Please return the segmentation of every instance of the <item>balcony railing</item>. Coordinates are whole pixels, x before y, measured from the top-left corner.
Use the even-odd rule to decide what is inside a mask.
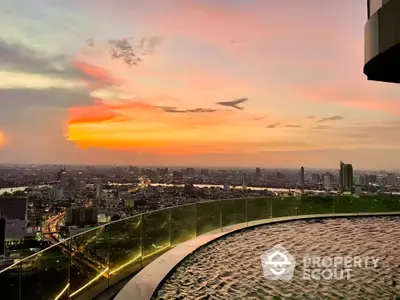
[[[243,223],[248,226],[261,223],[265,220],[288,216],[350,213],[351,214],[400,212],[400,197],[378,194],[377,196],[345,196],[323,197],[318,196],[253,198],[231,199],[202,202],[169,208],[138,215],[106,224],[65,240],[20,261],[0,271],[0,281],[1,299],[13,300],[70,299],[91,299],[114,284],[132,275],[153,260],[176,245],[211,231],[228,231],[231,225]]]

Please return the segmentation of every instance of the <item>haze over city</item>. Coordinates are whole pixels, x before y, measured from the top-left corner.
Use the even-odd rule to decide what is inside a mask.
[[[128,1],[80,0],[60,1],[38,0],[33,2],[21,1],[5,1],[0,12],[0,163],[101,164],[207,166],[311,167],[338,168],[340,159],[352,163],[355,169],[399,169],[400,132],[398,86],[377,82],[367,81],[362,71],[364,51],[364,26],[367,15],[365,1],[351,1],[283,0],[279,1],[245,0],[167,0]]]

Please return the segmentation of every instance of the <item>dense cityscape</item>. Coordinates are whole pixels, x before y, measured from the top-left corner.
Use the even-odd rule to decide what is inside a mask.
[[[209,200],[218,199],[269,196],[277,195],[288,196],[302,194],[332,195],[337,194],[355,194],[396,193],[400,187],[397,174],[383,171],[375,172],[353,171],[351,164],[340,163],[338,170],[322,170],[299,168],[299,170],[288,169],[276,170],[258,168],[254,169],[235,169],[157,168],[142,168],[131,166],[102,167],[98,166],[17,166],[3,165],[0,169],[0,214],[5,219],[2,230],[3,242],[3,266],[7,266],[15,260],[23,258],[60,240],[96,226],[152,210]]]

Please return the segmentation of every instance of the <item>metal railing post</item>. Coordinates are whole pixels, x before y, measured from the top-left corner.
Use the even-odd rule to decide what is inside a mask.
[[[196,238],[198,235],[198,203],[196,203],[196,221],[195,219],[196,223]]]
[[[172,208],[170,208],[169,211],[170,212],[169,215],[169,245],[171,249],[172,246]]]
[[[111,265],[110,260],[111,252],[110,235],[109,226],[106,226],[105,230],[106,230],[107,239],[108,253],[107,261],[108,267],[107,273],[108,273],[107,279],[107,283],[108,287],[110,287],[110,283],[111,269]]]
[[[223,215],[223,201],[221,198],[220,203],[220,232],[224,231],[223,230],[223,219],[222,221]]]
[[[246,227],[248,227],[248,200],[246,197],[245,202],[245,217]]]
[[[141,254],[140,259],[140,265],[142,269],[143,267],[143,253],[144,255],[143,246],[143,240],[144,242],[143,234],[144,218],[143,219],[144,215],[145,214],[141,214],[141,218],[140,222],[141,220],[140,237],[140,250]]]
[[[22,300],[22,261],[19,266],[19,283],[18,298],[20,300]]]
[[[271,215],[271,219],[273,219],[273,199],[275,198],[271,197],[270,207]]]

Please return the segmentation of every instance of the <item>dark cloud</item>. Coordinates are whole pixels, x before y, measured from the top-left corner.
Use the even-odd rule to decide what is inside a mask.
[[[258,121],[264,120],[266,118],[264,117],[256,117],[254,118],[253,119],[253,120]]]
[[[119,59],[121,60],[129,66],[137,65],[137,64],[141,62],[141,58],[137,56],[136,52],[130,44],[126,39],[121,39],[123,40],[110,40],[109,43],[111,46],[110,53],[112,58],[115,59]]]
[[[162,43],[162,38],[158,37],[151,37],[147,38],[142,38],[137,41],[133,38],[126,39],[114,40],[109,40],[108,42],[110,46],[110,54],[113,59],[119,59],[129,66],[133,66],[138,64],[142,61],[141,56],[153,53],[155,47]]]
[[[86,42],[86,43],[89,47],[93,47],[94,45],[94,40],[91,38],[89,38]]]
[[[175,107],[163,106],[157,106],[157,107],[165,112],[172,113],[208,113],[215,112],[216,110],[208,108],[198,108],[183,110],[179,109]]]
[[[273,123],[275,124],[270,124],[265,127],[267,128],[271,128],[269,129],[281,127],[290,128],[301,128],[301,126],[299,125],[294,125],[290,124],[286,125],[282,125],[281,123]]]
[[[57,69],[56,65],[64,62],[65,58],[64,56],[55,56],[49,57],[42,54],[21,44],[11,43],[0,39],[0,65],[2,69],[19,70],[28,72],[43,73],[56,73],[61,71],[59,67]]]
[[[316,127],[312,127],[312,129],[322,130],[332,128],[329,126],[314,126]]]
[[[0,68],[4,70],[15,71],[53,76],[66,79],[80,79],[95,82],[99,81],[97,74],[91,73],[81,69],[67,57],[63,55],[53,56],[46,55],[28,47],[22,44],[12,43],[0,39]]]
[[[265,127],[267,128],[271,128],[269,129],[280,127],[280,123],[273,123],[275,124],[270,124]]]
[[[15,111],[26,108],[31,108],[39,111],[42,108],[67,108],[78,105],[85,105],[91,103],[92,101],[91,97],[85,93],[62,89],[55,89],[35,90],[37,89],[0,89],[0,112],[6,113],[2,118],[13,117],[8,113],[11,111]]]
[[[318,122],[336,121],[342,120],[345,118],[341,116],[333,116],[331,117],[323,118],[317,121]]]
[[[217,102],[216,104],[224,106],[226,106],[241,110],[245,109],[243,108],[245,107],[240,107],[237,105],[245,102],[248,101],[248,98],[241,98],[231,101],[221,102]]]
[[[306,119],[313,119],[317,117],[314,116],[310,116],[306,117]]]

